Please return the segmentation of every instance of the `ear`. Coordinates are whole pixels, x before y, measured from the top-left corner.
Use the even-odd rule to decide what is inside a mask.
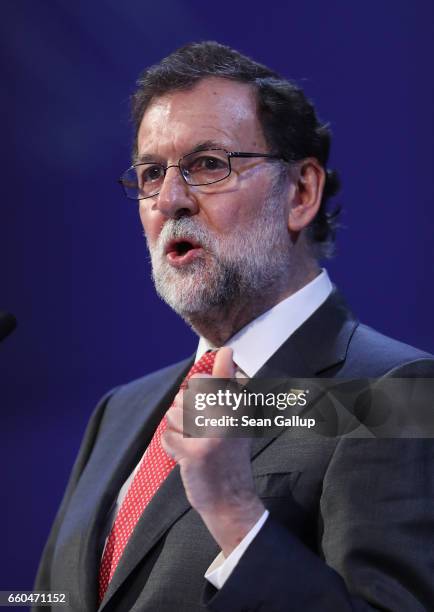
[[[289,212],[288,223],[289,231],[298,233],[310,224],[316,215],[320,206],[325,183],[325,171],[316,158],[306,158],[300,162],[293,170],[293,182],[295,187]]]

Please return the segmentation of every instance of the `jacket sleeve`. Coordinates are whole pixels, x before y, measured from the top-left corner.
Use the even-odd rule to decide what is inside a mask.
[[[207,584],[204,593],[204,601],[212,612],[366,612],[370,611],[407,612],[427,612],[434,608],[434,439],[374,439],[340,438],[325,474],[319,503],[317,551],[313,552],[288,528],[270,516],[220,591]],[[396,377],[413,377],[419,370],[406,366],[390,374]],[[433,377],[432,361],[424,376]]]
[[[75,462],[59,509],[57,513],[42,555],[38,569],[34,587],[35,590],[51,590],[51,566],[59,529],[78,481],[86,465],[92,451],[102,418],[108,401],[115,391],[113,389],[100,401],[90,419],[83,438],[77,458]]]

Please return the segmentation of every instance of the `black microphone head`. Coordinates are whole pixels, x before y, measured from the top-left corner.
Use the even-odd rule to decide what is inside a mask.
[[[12,314],[0,311],[0,341],[10,334],[15,328],[17,324],[16,318]]]

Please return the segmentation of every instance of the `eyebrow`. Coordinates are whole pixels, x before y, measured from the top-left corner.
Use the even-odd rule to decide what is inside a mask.
[[[207,140],[199,143],[189,152],[195,152],[213,149],[222,149],[227,150],[227,146],[219,142],[211,140]]]
[[[220,149],[227,150],[227,146],[220,142],[215,141],[211,140],[207,140],[198,143],[191,149],[187,151],[184,155],[191,153],[207,150],[214,149]],[[134,164],[152,162],[161,163],[157,161],[162,158],[160,156],[148,153],[143,153],[135,156],[133,162]],[[180,156],[183,157],[183,155]]]

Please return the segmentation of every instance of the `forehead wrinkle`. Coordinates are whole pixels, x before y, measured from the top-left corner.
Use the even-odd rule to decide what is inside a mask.
[[[190,152],[203,140],[213,142],[218,148],[251,150],[250,147],[262,148],[266,143],[257,114],[256,95],[247,84],[234,83],[220,78],[210,78],[202,81],[191,90],[172,92],[154,100],[145,112],[139,131],[137,143],[142,150],[137,157],[152,155],[153,159],[172,159],[177,161],[181,156]],[[165,153],[161,157],[157,153]]]

